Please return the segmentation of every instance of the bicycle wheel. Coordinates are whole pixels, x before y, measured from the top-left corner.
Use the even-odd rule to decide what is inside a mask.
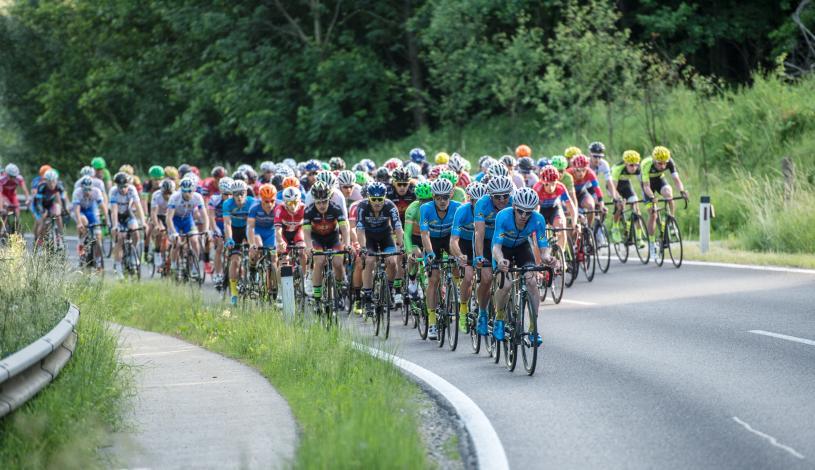
[[[618,258],[621,263],[626,263],[629,255],[629,251],[628,247],[629,243],[628,236],[628,225],[627,220],[623,218],[621,222],[619,222],[620,228],[619,227],[620,237],[621,242],[613,242],[614,251]]]
[[[200,287],[203,283],[204,279],[203,275],[203,271],[201,268],[199,259],[188,248],[187,253],[187,264],[188,276],[191,281],[196,282]]]
[[[677,268],[681,267],[683,259],[683,243],[680,229],[676,221],[673,217],[669,217],[666,224],[667,244],[668,251],[674,265]]]
[[[443,295],[443,289],[441,289],[441,278],[439,281],[439,286],[437,290],[436,324],[437,328],[437,340],[439,349],[445,345],[447,323],[448,319],[449,319],[446,302],[446,296]]]
[[[460,308],[457,289],[451,277],[451,281],[447,287],[447,304],[446,308],[447,314],[446,327],[448,346],[451,351],[455,351],[458,343],[459,329]]]
[[[657,265],[661,267],[664,262],[664,257],[666,246],[664,234],[662,227],[664,220],[661,216],[656,222],[654,232],[654,242],[656,245],[656,254],[654,260]]]
[[[559,245],[554,245],[552,249],[552,255],[555,259],[555,265],[551,274],[551,280],[549,288],[551,291],[553,300],[556,304],[560,304],[565,288],[565,278],[564,267],[566,262],[563,251]]]
[[[576,257],[576,243],[574,243],[567,237],[567,244],[564,253],[565,263],[564,267],[565,287],[571,287],[575,281],[579,272],[579,264]]]
[[[596,245],[594,237],[591,230],[587,227],[584,227],[582,231],[582,247],[583,257],[581,265],[588,282],[592,281],[594,277],[596,268]]]
[[[495,312],[491,305],[490,310],[490,314],[488,322],[488,336],[486,340],[487,341],[488,349],[492,358],[494,363],[498,363],[500,359],[500,355],[501,349],[499,342],[495,338],[493,334],[493,330],[495,322]]]
[[[644,221],[641,217],[637,216],[635,220],[632,222],[631,229],[631,240],[633,241],[633,245],[642,264],[648,264],[650,257],[650,252],[648,244],[648,239],[647,230]]]
[[[373,291],[374,295],[373,299],[374,307],[374,319],[373,323],[374,329],[374,336],[378,336],[380,331],[382,317],[381,306],[381,285],[383,281],[377,273],[374,284],[374,289]]]
[[[387,282],[383,282],[383,292],[382,296],[383,302],[383,310],[384,334],[385,340],[389,338],[390,321],[392,301],[390,293],[390,289]]]
[[[519,319],[518,323],[522,334],[520,338],[521,353],[526,373],[530,376],[534,374],[537,362],[538,348],[537,341],[533,342],[531,338],[537,335],[537,312],[533,308],[531,301],[527,294],[523,296],[520,302],[520,306]],[[533,318],[536,328],[532,329]],[[524,325],[529,325],[528,332]]]
[[[321,320],[326,328],[331,328],[334,323],[336,318],[335,297],[335,281],[333,277],[333,270],[327,268],[324,273],[322,299],[322,307]]]
[[[294,267],[292,278],[293,282],[294,298],[295,305],[296,311],[300,312],[304,311],[305,296],[304,291],[303,279],[301,270],[299,264]]]
[[[411,303],[414,307],[414,314],[416,317],[417,327],[419,335],[422,340],[426,340],[428,333],[429,321],[424,300],[425,299],[421,298]],[[418,287],[421,289],[421,286]]]
[[[611,250],[609,243],[609,235],[605,226],[601,223],[597,223],[594,235],[595,235],[596,255],[597,265],[603,273],[607,273],[610,266]]]
[[[110,258],[112,252],[113,244],[112,234],[105,227],[104,229],[102,245],[105,258]]]
[[[518,342],[518,338],[522,331],[518,329],[518,316],[519,312],[518,307],[519,306],[517,296],[514,291],[516,289],[512,287],[506,309],[506,314],[504,340],[502,342],[502,346],[504,350],[504,361],[507,368],[510,372],[514,371],[517,364]]]

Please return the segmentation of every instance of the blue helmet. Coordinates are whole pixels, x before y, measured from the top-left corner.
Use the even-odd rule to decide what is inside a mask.
[[[537,162],[537,166],[540,168],[550,165],[550,160],[545,158],[539,158]]]
[[[425,161],[426,157],[425,151],[423,149],[419,148],[415,148],[410,151],[409,156],[410,154],[410,159],[415,162],[418,163]]]
[[[368,197],[385,197],[387,190],[386,185],[380,182],[376,181],[369,184],[367,189]]]
[[[306,163],[305,167],[305,171],[310,172],[316,172],[321,170],[322,168],[319,161],[315,159],[311,159]]]

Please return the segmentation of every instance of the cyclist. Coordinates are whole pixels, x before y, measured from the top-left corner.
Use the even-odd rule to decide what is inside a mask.
[[[453,153],[448,164],[448,169],[457,175],[457,183],[454,184],[464,190],[469,186],[471,180],[470,176],[465,169],[465,160],[459,153]]]
[[[569,162],[565,156],[556,156],[551,159],[551,165],[557,169],[560,175],[560,182],[564,184],[568,192],[569,198],[573,201],[577,201],[574,186],[574,180],[571,174],[565,171],[569,167]]]
[[[656,260],[656,246],[654,242],[654,232],[657,215],[655,210],[656,206],[655,194],[659,193],[663,198],[668,199],[668,209],[670,214],[674,213],[674,202],[670,200],[673,196],[673,189],[664,176],[666,172],[670,174],[682,197],[687,199],[688,195],[681,180],[675,163],[668,148],[661,146],[656,146],[652,152],[652,156],[641,161],[641,172],[648,177],[648,183],[643,185],[643,190],[645,197],[645,202],[649,202],[650,212],[647,227],[649,234],[651,256]]]
[[[458,177],[455,172],[448,170],[443,170],[439,175],[439,179],[447,179],[453,185],[452,200],[461,203],[466,200],[466,193],[465,189],[456,185],[458,181]]]
[[[607,190],[614,200],[614,194],[612,193],[611,174],[610,166],[608,162],[605,158],[605,145],[601,142],[597,141],[591,143],[589,147],[590,157],[590,167],[597,177],[604,179]]]
[[[413,148],[409,153],[410,161],[420,166],[421,171],[421,175],[426,176],[429,172],[431,164],[426,160],[426,154],[424,150],[420,148]]]
[[[258,183],[263,184],[272,183],[272,180],[275,175],[276,171],[275,164],[270,161],[265,161],[260,164],[260,174],[258,177]]]
[[[13,162],[6,165],[4,174],[0,176],[0,214],[4,217],[7,213],[7,209],[12,209],[15,215],[15,219],[19,221],[20,207],[20,203],[17,196],[17,188],[21,187],[25,196],[24,204],[27,204],[30,199],[30,195],[24,179],[20,174],[19,168]]]
[[[487,183],[481,180],[486,176],[489,169],[496,161],[489,155],[485,155],[480,157],[478,162],[479,164],[480,172],[475,175],[474,178],[475,181]]]
[[[110,190],[109,197],[112,227],[116,235],[115,247],[113,251],[114,259],[114,271],[118,277],[122,277],[121,263],[122,259],[122,248],[127,230],[135,230],[140,226],[145,226],[145,215],[142,209],[138,192],[131,183],[127,174],[120,172],[113,177],[114,186]],[[138,246],[139,236],[138,232],[132,232],[130,236],[133,242],[133,246]]]
[[[308,192],[316,180],[316,176],[319,171],[321,171],[321,166],[319,160],[313,159],[308,161],[304,167],[304,174],[300,180],[300,185],[304,191]]]
[[[162,273],[165,261],[164,256],[168,254],[164,250],[164,240],[167,235],[167,225],[166,216],[168,208],[168,203],[175,190],[175,182],[171,179],[164,179],[160,184],[159,188],[151,194],[150,207],[150,217],[149,232],[154,241],[153,246],[154,259],[153,260],[155,265],[161,267]]]
[[[450,157],[447,153],[442,151],[437,153],[434,158],[434,161],[436,165],[446,165],[449,161]]]
[[[236,306],[238,298],[237,279],[238,281],[241,259],[241,245],[247,241],[246,227],[248,212],[255,203],[254,197],[248,195],[248,186],[244,180],[235,180],[232,185],[232,197],[223,203],[223,209],[225,248],[229,250],[229,285],[231,296],[231,304]]]
[[[500,211],[495,219],[495,228],[492,239],[493,268],[506,273],[511,266],[523,267],[538,265],[542,259],[547,263],[551,262],[546,234],[546,222],[537,210],[540,204],[538,196],[532,188],[522,188],[515,193],[513,205]],[[496,320],[493,334],[496,340],[500,341],[504,340],[504,326],[506,314],[506,304],[510,283],[506,282],[495,293],[494,303],[496,312]],[[525,273],[525,280],[530,297],[533,311],[538,312],[540,296],[534,272]],[[543,341],[539,332],[537,337],[529,339],[540,345]],[[530,320],[530,330],[536,330],[536,326]],[[529,242],[531,238],[535,241],[535,245]]]
[[[514,187],[510,179],[506,176],[491,177],[487,187],[487,195],[481,197],[475,204],[474,227],[474,262],[481,270],[481,281],[477,291],[479,307],[478,334],[487,335],[487,307],[489,302],[490,288],[492,277],[492,264],[484,261],[492,262],[492,251],[489,246],[493,236],[496,215],[499,211],[512,204],[512,195]]]
[[[582,154],[582,150],[579,148],[575,146],[570,146],[564,150],[564,157],[570,162],[573,157],[577,155]]]
[[[152,215],[152,194],[160,190],[161,181],[164,177],[164,171],[162,167],[157,165],[152,165],[148,171],[148,177],[142,185],[141,198],[141,203],[144,211],[150,221],[145,228],[145,238],[144,251],[145,259],[148,259],[150,255],[150,242],[153,240],[152,231],[154,227]]]
[[[347,208],[344,195],[341,190],[337,188],[337,178],[329,171],[320,170],[315,177],[315,182],[320,181],[326,184],[329,189],[330,201],[342,210],[344,219],[347,220]],[[306,194],[305,201],[306,207],[309,207],[314,201],[312,193],[310,191]]]
[[[218,181],[219,189],[219,193],[212,196],[207,203],[207,207],[210,223],[210,227],[212,227],[215,256],[213,282],[216,288],[223,289],[224,271],[223,261],[224,237],[223,203],[231,197],[233,181],[231,177],[225,176]]]
[[[398,167],[391,173],[391,182],[387,187],[388,190],[386,195],[387,199],[393,202],[399,212],[400,220],[404,227],[405,219],[405,214],[408,207],[416,200],[415,187],[410,181],[410,175],[408,171],[405,167]]]
[[[572,222],[572,228],[576,229],[577,220],[575,207],[564,184],[559,181],[561,175],[554,166],[549,165],[543,168],[541,172],[541,179],[533,188],[538,195],[540,203],[540,211],[548,225],[557,228],[565,228],[566,224],[566,219],[563,212],[563,206],[565,205],[569,213],[569,218]],[[558,245],[565,250],[566,242],[566,236],[565,232],[561,231],[557,233],[558,241]]]
[[[367,189],[367,200],[362,201],[357,210],[357,224],[356,228],[357,238],[361,246],[361,252],[395,252],[402,244],[403,232],[398,210],[393,202],[386,199],[387,188],[382,182],[372,182]],[[373,313],[372,296],[373,272],[376,262],[376,257],[368,255],[366,259],[363,274],[363,289],[362,296],[366,311],[369,316]],[[400,291],[402,279],[396,278],[397,264],[396,257],[388,257],[385,263],[390,286],[397,289],[393,297],[395,305],[400,306],[402,302]]]
[[[95,174],[93,175],[101,180],[102,180],[105,185],[106,192],[110,191],[112,187],[112,182],[111,175],[110,171],[106,167],[106,163],[104,158],[100,156],[96,156],[91,161],[91,166],[94,170]]]
[[[574,179],[575,191],[578,197],[577,203],[579,207],[588,211],[593,211],[595,207],[595,203],[599,204],[602,211],[604,212],[607,210],[603,204],[603,194],[598,181],[594,173],[589,167],[589,159],[581,153],[572,158],[571,163],[571,167],[566,170]],[[593,221],[594,213],[590,212],[587,218],[590,225]]]
[[[340,170],[337,175],[337,181],[340,189],[345,199],[346,207],[350,207],[353,203],[362,199],[361,188],[356,182],[356,175],[351,170]]]
[[[518,161],[518,168],[520,176],[523,178],[525,187],[529,187],[532,188],[538,183],[539,179],[535,172],[536,166],[534,161],[529,157],[521,157]]]
[[[360,254],[360,246],[356,230],[358,210],[360,204],[367,199],[367,183],[364,183],[360,191],[362,198],[352,203],[348,208],[349,220],[349,228],[352,251],[353,263],[353,269],[351,281],[352,287],[354,291],[355,307],[355,312],[360,313],[361,305],[360,305],[362,282],[362,258]],[[368,176],[363,173],[366,179]]]
[[[330,158],[328,163],[329,167],[332,172],[338,172],[346,169],[346,164],[344,160],[339,156],[335,156]]]
[[[406,248],[406,254],[411,255],[408,259],[408,293],[414,298],[418,295],[419,291],[416,281],[418,263],[415,260],[421,256],[422,242],[420,228],[420,206],[432,200],[432,191],[430,182],[424,181],[417,184],[414,191],[417,199],[407,209],[405,214],[404,245]]]
[[[331,188],[324,181],[318,180],[312,187],[310,191],[312,202],[306,205],[303,220],[303,233],[306,247],[304,252],[307,256],[316,251],[350,249],[350,239],[347,218],[342,208],[331,200],[333,194]],[[327,258],[323,256],[314,256],[313,261],[312,278],[313,298],[318,301],[322,296],[322,272]],[[343,258],[335,255],[332,259],[333,272],[338,285],[342,285],[344,281],[344,273]]]
[[[254,273],[257,262],[262,254],[260,248],[275,250],[275,202],[277,191],[273,185],[267,183],[261,185],[258,190],[260,202],[256,202],[250,209],[247,218],[247,234],[250,245],[249,258],[250,276],[254,278]],[[269,253],[272,265],[276,267],[273,275],[277,286],[278,273],[276,269],[277,261],[275,251]],[[273,298],[277,298],[277,293],[275,288],[271,293]]]
[[[614,193],[620,196],[615,200],[616,208],[613,219],[611,238],[614,243],[621,243],[620,221],[623,214],[623,205],[622,200],[632,203],[638,202],[638,197],[634,190],[635,185],[642,188],[642,181],[640,164],[641,158],[639,152],[632,150],[626,150],[623,154],[623,161],[613,166],[611,172]],[[639,215],[639,210],[638,205],[634,204],[632,209]]]
[[[465,332],[466,326],[466,317],[469,312],[469,300],[472,294],[473,266],[473,246],[475,203],[488,192],[485,184],[473,182],[467,187],[468,201],[460,206],[455,213],[450,240],[450,248],[453,256],[459,259],[460,263],[464,268],[464,276],[461,284],[460,309],[460,328]]]
[[[79,181],[79,187],[74,190],[72,197],[72,202],[74,218],[77,224],[78,238],[78,252],[81,259],[84,253],[83,241],[84,241],[87,228],[91,225],[97,225],[94,228],[94,235],[96,239],[96,248],[101,259],[102,233],[100,224],[99,211],[100,206],[105,214],[108,210],[107,204],[103,196],[103,192],[94,185],[93,177],[89,176],[84,176]]]
[[[301,193],[299,188],[291,186],[282,190],[282,203],[275,206],[274,221],[276,232],[276,240],[279,240],[279,251],[281,255],[287,255],[289,246],[294,246],[301,247],[305,246],[302,227],[304,220],[305,207],[301,200]],[[300,265],[304,270],[307,265],[307,258],[304,252],[301,252],[300,259]]]
[[[40,246],[42,243],[47,220],[44,216],[49,215],[55,217],[55,219],[60,237],[64,232],[63,222],[62,218],[63,212],[63,207],[67,207],[65,192],[63,184],[59,179],[57,171],[53,169],[49,169],[45,173],[42,181],[38,185],[34,199],[33,212],[35,219],[35,240]]]
[[[517,163],[516,159],[510,155],[503,155],[499,161],[507,169],[507,173],[516,188],[520,188],[525,187],[525,179],[519,174],[514,170]]]
[[[204,197],[204,201],[208,202],[210,198],[219,193],[220,189],[219,181],[226,176],[226,169],[222,166],[216,166],[210,171],[210,176],[202,180],[199,184],[197,191]]]
[[[203,233],[209,233],[209,219],[206,213],[203,197],[195,191],[197,185],[192,177],[188,176],[181,179],[178,190],[169,198],[166,220],[168,233],[172,241],[172,269],[176,270],[181,244],[178,235],[189,235],[188,241],[188,247],[192,252],[196,260],[200,258],[200,246],[198,236],[199,232],[195,220],[202,220]]]

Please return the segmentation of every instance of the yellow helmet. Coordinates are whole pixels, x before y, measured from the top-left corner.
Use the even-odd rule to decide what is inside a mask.
[[[179,174],[177,168],[173,166],[166,166],[164,169],[165,177],[172,179],[177,179]]]
[[[447,164],[449,161],[449,155],[445,152],[440,152],[436,154],[435,159],[434,159],[436,164]]]
[[[134,167],[128,164],[123,164],[125,165],[120,166],[119,171],[127,174],[131,176],[135,175],[134,174]]]
[[[570,159],[575,156],[582,153],[581,149],[577,147],[573,146],[567,148],[564,152],[564,156],[568,159]]]
[[[671,156],[669,149],[663,146],[656,146],[652,152],[652,156],[653,160],[659,162],[664,163],[670,160]]]
[[[639,164],[641,159],[639,152],[632,150],[628,150],[623,153],[623,161],[627,164]]]

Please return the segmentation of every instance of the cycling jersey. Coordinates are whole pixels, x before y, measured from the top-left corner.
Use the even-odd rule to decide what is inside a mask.
[[[405,214],[407,209],[417,198],[415,194],[415,185],[410,183],[404,195],[399,195],[396,190],[392,185],[388,186],[386,197],[396,205],[400,219],[403,224],[405,223]]]
[[[35,214],[40,214],[51,207],[56,202],[60,202],[65,196],[63,183],[58,181],[53,189],[49,188],[46,182],[44,181],[37,186],[34,206]]]
[[[357,229],[361,229],[367,232],[389,232],[393,230],[401,229],[402,225],[400,220],[398,210],[393,202],[386,199],[382,208],[378,214],[375,214],[369,200],[363,200],[357,210]]]
[[[452,235],[457,236],[464,240],[472,240],[474,235],[474,213],[475,209],[472,201],[461,205],[460,206],[455,213],[452,231]]]
[[[555,189],[552,193],[548,193],[544,188],[544,183],[540,180],[533,188],[539,196],[540,204],[541,209],[547,208],[558,207],[569,200],[568,191],[563,183],[557,182]]]
[[[255,228],[260,229],[273,230],[275,223],[275,212],[274,207],[271,212],[266,212],[262,205],[262,202],[256,202],[248,213],[248,219],[255,219]]]
[[[594,173],[591,169],[586,169],[582,178],[578,178],[574,171],[574,168],[568,168],[566,171],[574,178],[575,192],[579,194],[584,190],[588,192],[593,191],[598,200],[602,201],[602,191],[599,185],[599,183]]]
[[[137,189],[132,184],[128,184],[125,188],[124,194],[121,193],[118,187],[114,185],[110,190],[108,199],[110,200],[111,211],[114,204],[117,205],[119,215],[132,214],[132,204],[139,204],[140,200]]]
[[[102,192],[103,197],[106,191],[105,183],[100,179],[92,176],[92,186]],[[74,185],[74,190],[81,189],[81,179],[78,179]]]
[[[639,165],[634,173],[629,172],[624,162],[621,162],[612,167],[611,172],[612,180],[616,183],[630,184],[631,181],[642,183],[641,170],[641,166]]]
[[[529,242],[532,235],[536,241],[539,248],[544,248],[548,247],[548,241],[546,235],[546,223],[542,215],[537,212],[531,212],[526,224],[523,228],[519,228],[516,224],[514,210],[512,207],[507,207],[499,212],[495,220],[495,230],[492,239],[492,245],[500,244],[505,247],[516,247]]]
[[[471,178],[469,174],[465,171],[462,171],[462,172],[458,174],[458,179],[456,185],[458,187],[465,189],[471,182]]]
[[[74,207],[78,206],[82,212],[96,211],[102,204],[104,200],[103,197],[103,193],[96,188],[91,188],[91,190],[87,192],[83,191],[82,188],[74,189],[72,196],[72,204]]]
[[[566,188],[570,191],[574,190],[574,183],[572,175],[564,171],[565,172],[561,172],[561,175],[560,182],[564,184]]]
[[[250,196],[246,196],[242,206],[238,206],[234,197],[223,203],[223,217],[230,217],[231,226],[235,228],[245,228],[248,212],[255,203],[255,199]]]
[[[436,204],[433,200],[422,204],[420,211],[420,228],[422,232],[429,232],[430,238],[438,238],[449,237],[451,233],[456,212],[461,204],[456,201],[450,201],[448,208],[443,218],[440,218]]]
[[[647,175],[649,179],[653,180],[656,179],[663,178],[666,172],[677,178],[678,176],[678,169],[677,171],[673,158],[669,159],[664,169],[660,170],[655,167],[653,157],[649,157],[642,160],[640,167],[641,169],[641,173]]]
[[[203,198],[200,194],[193,192],[189,200],[184,199],[181,191],[177,191],[171,195],[168,201],[168,209],[174,209],[174,218],[179,218],[192,217],[193,212],[197,209],[202,211],[205,205]]]
[[[340,208],[343,213],[344,220],[348,220],[348,214],[344,196],[339,188],[334,188],[330,200],[330,202]],[[306,207],[313,205],[314,199],[310,192],[305,195],[304,203]]]
[[[16,192],[17,188],[25,185],[24,179],[19,174],[17,177],[13,178],[4,173],[0,178],[0,189],[2,190],[2,194],[9,202],[12,207],[17,208],[19,205]]]
[[[300,230],[304,222],[304,216],[305,208],[304,204],[299,203],[294,212],[290,212],[285,205],[279,205],[275,207],[274,214],[274,225],[282,228],[284,232],[295,232]]]
[[[485,226],[484,240],[488,240],[492,239],[495,223],[495,218],[498,210],[494,205],[491,197],[488,193],[478,200],[475,206],[474,222],[484,222]],[[511,206],[513,202],[513,198],[511,195],[508,202],[508,206]]]
[[[159,216],[165,216],[168,208],[168,202],[169,196],[166,198],[161,189],[153,192],[150,203],[151,213],[155,213]]]
[[[466,200],[466,191],[462,188],[458,186],[454,187],[453,193],[450,200],[462,203]]]
[[[597,165],[590,165],[591,169],[595,172],[596,176],[601,177],[606,181],[611,181],[611,170],[608,162],[604,159],[602,157]]]
[[[207,177],[200,182],[198,186],[197,191],[207,200],[213,196],[220,194],[218,183],[213,177]]]
[[[525,180],[523,176],[522,176],[518,173],[513,172],[510,176],[512,181],[513,185],[518,189],[525,187]]]
[[[521,173],[521,174],[524,179],[524,181],[525,187],[529,187],[532,188],[536,185],[539,180],[538,176],[534,173],[532,172],[528,172],[530,173]]]
[[[349,225],[354,228],[356,227],[358,212],[358,208],[362,201],[363,200],[359,200],[349,205]]]
[[[325,213],[320,213],[314,204],[307,206],[304,211],[303,224],[303,228],[309,230],[313,233],[319,236],[326,236],[338,232],[339,226],[347,223],[347,219],[340,207],[332,202],[329,203]]]

